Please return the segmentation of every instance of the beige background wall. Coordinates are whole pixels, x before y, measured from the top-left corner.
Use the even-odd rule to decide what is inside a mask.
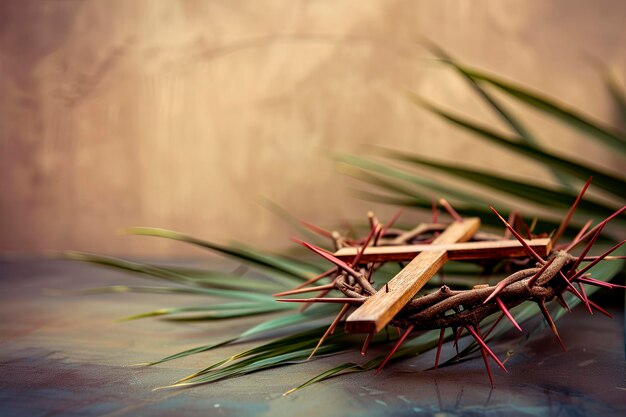
[[[415,43],[424,34],[468,62],[544,91],[609,123],[613,121],[612,106],[590,57],[600,58],[624,80],[626,65],[626,1],[433,1],[155,1],[151,0],[49,1],[0,1],[0,251],[23,253],[65,249],[156,255],[191,254],[184,247],[150,239],[116,236],[115,229],[132,225],[150,225],[176,229],[216,240],[234,239],[281,247],[290,233],[281,221],[255,202],[258,195],[267,196],[301,218],[323,224],[341,218],[355,218],[372,205],[347,196],[347,180],[336,173],[323,148],[356,152],[362,143],[384,144],[503,170],[515,169],[520,176],[532,164],[513,164],[511,158],[451,128],[410,104],[400,92],[406,87],[457,110],[490,121],[494,120],[457,77],[426,59],[429,55]],[[570,154],[580,152],[577,136],[529,113],[527,117],[548,146]],[[596,153],[595,162],[620,170],[619,162],[607,154]],[[532,171],[533,177],[548,178],[544,172]]]

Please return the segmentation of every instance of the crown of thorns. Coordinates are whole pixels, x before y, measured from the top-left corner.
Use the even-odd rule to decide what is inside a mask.
[[[548,256],[541,257],[523,238],[522,233],[530,240],[546,236],[534,235],[518,214],[512,213],[507,222],[492,206],[491,208],[506,228],[504,236],[477,231],[472,239],[482,241],[498,241],[514,236],[527,249],[529,257],[505,260],[511,273],[495,285],[482,284],[467,290],[454,290],[445,285],[433,292],[411,299],[393,318],[389,324],[403,330],[394,346],[378,369],[378,373],[413,331],[441,329],[435,361],[437,369],[446,328],[452,328],[455,348],[463,331],[467,331],[479,345],[491,385],[493,380],[488,360],[489,356],[506,372],[505,366],[484,341],[505,316],[518,330],[523,331],[509,310],[525,302],[535,302],[564,351],[565,347],[545,303],[555,300],[568,310],[563,294],[568,292],[579,298],[591,314],[593,309],[610,316],[605,310],[587,297],[584,285],[612,288],[625,287],[593,278],[588,271],[608,256],[626,241],[621,241],[599,256],[587,255],[609,221],[626,210],[626,205],[592,228],[590,220],[569,244],[558,243],[588,185],[588,180],[558,229],[550,239],[551,247]],[[375,246],[391,246],[429,243],[447,227],[437,221],[437,207],[433,204],[433,220],[408,231],[392,228],[400,213],[385,225],[381,224],[372,213],[368,213],[370,232],[366,238],[351,239],[336,232],[330,232],[309,224],[304,225],[330,239],[335,250],[350,247],[359,248],[351,262],[345,262],[325,250],[305,242],[297,241],[335,265],[334,267],[291,290],[275,294],[281,296],[321,291],[317,297],[302,299],[280,299],[280,301],[303,302],[305,307],[314,303],[340,303],[343,307],[311,353],[311,357],[347,314],[351,307],[357,307],[379,291],[385,291],[385,286],[375,289],[374,272],[387,262],[384,258],[375,262],[361,262],[365,248]],[[463,219],[444,199],[439,202],[457,222]],[[487,331],[481,331],[481,322],[486,318],[497,313],[498,317]],[[340,291],[346,298],[324,297],[333,289]],[[361,353],[365,355],[373,333],[366,336]],[[329,284],[310,286],[326,276],[332,280]],[[578,256],[571,254],[572,250],[587,241]],[[590,262],[581,268],[583,261]]]

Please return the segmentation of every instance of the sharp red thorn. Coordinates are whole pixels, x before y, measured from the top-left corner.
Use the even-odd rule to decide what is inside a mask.
[[[385,236],[383,235],[387,232],[386,231],[390,229],[404,212],[404,210],[400,209],[389,221],[384,227],[382,230],[381,235]]]
[[[362,304],[367,298],[335,298],[327,297],[329,298],[318,297],[313,298],[299,299],[277,299],[274,301],[280,302],[303,303],[332,303],[355,304],[355,305]]]
[[[274,297],[292,295],[310,292],[320,291],[323,290],[330,289],[334,288],[334,283],[313,287],[296,289],[280,292],[273,294]]]
[[[457,355],[458,353],[458,341],[462,333],[463,329],[462,327],[458,329],[457,330],[455,336],[454,343],[453,341],[453,346],[457,347]]]
[[[333,273],[337,271],[336,267],[328,270],[300,284],[293,289],[299,289],[307,286],[316,282],[321,279],[333,274]]]
[[[445,328],[440,329],[440,333],[436,355],[434,369],[437,369],[439,361],[442,348],[443,340],[444,340]]]
[[[546,263],[534,250],[514,229],[498,212],[493,206],[489,206],[489,207],[505,225],[518,240],[529,252],[536,260],[542,264]]]
[[[357,254],[352,261],[351,264],[352,267],[356,267],[358,264],[363,254],[370,242],[373,236],[381,234],[382,228],[380,224],[378,224],[373,228],[372,228],[370,232]]]
[[[529,240],[532,240],[532,235],[531,231],[529,227],[523,219],[522,220],[522,225],[524,229],[524,231],[526,235]]]
[[[574,238],[573,240],[574,242],[579,240],[591,225],[593,222],[592,218],[585,223],[585,224],[580,230]]]
[[[527,283],[529,287],[533,286],[537,280],[554,261],[557,258],[552,258],[544,265],[542,267],[534,276],[529,279]]]
[[[294,238],[293,241],[302,245],[306,247],[336,265],[340,268],[347,272],[354,277],[359,277],[359,273],[343,261],[337,258],[332,254],[322,249],[303,241]]]
[[[590,300],[589,299],[590,304],[597,310],[601,313],[612,319],[614,317],[604,309],[594,302]]]
[[[498,305],[502,311],[516,328],[521,332],[523,332],[522,328],[519,325],[509,311],[506,306],[499,297],[496,297],[496,301]]]
[[[332,238],[333,236],[332,232],[331,232],[313,224],[300,220],[302,221],[299,221],[301,225],[317,234],[327,238]]]
[[[592,180],[590,176],[582,188],[575,201],[567,212],[566,216],[555,234],[552,238],[552,245],[555,246],[557,245],[559,239],[569,223],[577,207],[582,199],[585,192],[589,186]]]
[[[553,320],[548,311],[544,301],[542,300],[541,300],[537,302],[539,306],[544,317],[548,323],[551,329],[558,341],[564,351],[568,351],[567,350],[559,334],[555,324]]]
[[[343,316],[350,307],[350,304],[345,304],[324,334],[320,339],[318,343],[311,353],[307,359],[307,361],[311,359],[322,344],[327,337],[334,332],[335,329]]]
[[[579,285],[581,295],[584,297],[585,303],[585,304],[590,315],[593,315],[593,311],[592,311],[590,303],[583,285],[581,282],[578,282],[578,287]]]
[[[517,215],[518,214],[514,211],[512,211],[509,215],[508,219],[508,223],[513,227],[515,226],[515,222]],[[505,230],[504,237],[508,238],[506,239],[510,238],[511,233],[509,229],[507,227]]]
[[[373,333],[368,333],[364,342],[363,346],[361,350],[361,354],[362,356],[366,356],[367,350],[370,343],[373,337]]]
[[[578,278],[587,271],[594,266],[603,259],[626,242],[626,240],[624,240],[619,243],[615,245],[603,254],[599,256],[593,261],[580,270],[575,274],[573,275],[571,279],[573,280]]]
[[[506,282],[502,281],[501,280],[496,286],[493,292],[484,300],[483,304],[485,304],[498,295],[506,286]]]
[[[562,271],[558,271],[559,275],[565,281],[567,285],[569,290],[582,301],[586,303],[586,300],[584,296],[575,288],[570,280],[564,275]]]
[[[610,289],[616,288],[626,288],[626,286],[624,286],[616,284],[609,283],[589,277],[585,276],[581,276],[581,277],[576,278],[576,281],[581,282],[588,284]]]
[[[323,291],[319,293],[317,298],[310,299],[312,300],[316,300],[305,304],[299,309],[299,312],[302,313],[305,311],[312,305],[316,302],[322,302],[324,301],[320,301],[333,289],[329,289]]]
[[[405,331],[395,344],[392,350],[387,356],[376,371],[374,375],[378,375],[386,364],[396,352],[401,345],[412,331],[414,327],[415,326],[411,324]]]
[[[504,365],[502,363],[486,344],[482,338],[469,326],[465,326],[465,327],[468,331],[473,336],[476,341],[492,358],[498,365],[501,368],[506,372],[508,373],[508,371]]]
[[[598,227],[601,227],[602,223],[607,223],[611,220],[619,215],[626,210],[626,206],[623,206],[605,219],[600,223],[588,231],[582,236],[578,239],[569,244],[565,250],[567,252],[568,252],[581,242],[590,236],[594,234]]]
[[[565,309],[570,313],[571,313],[571,310],[569,306],[563,296],[562,293],[557,293],[556,295],[557,299],[561,306]]]
[[[616,256],[607,256],[603,259],[606,260],[621,260],[626,259],[626,255],[618,255]],[[588,256],[584,258],[583,261],[588,262],[596,260],[599,257],[597,256]]]
[[[432,223],[435,224],[438,222],[438,210],[436,201],[433,198],[432,203]]]
[[[490,367],[489,362],[488,364],[487,354],[484,348],[481,347],[481,354],[487,371],[491,386],[493,389],[494,385],[493,376]],[[480,331],[478,327],[479,326],[475,326],[475,329],[478,335],[480,335]]]
[[[501,313],[499,317],[494,322],[484,336],[484,340],[486,340],[491,333],[495,328],[500,321],[505,317],[504,313]]]
[[[571,276],[575,275],[576,270],[584,258],[587,254],[598,238],[603,228],[606,223],[601,223],[601,225],[595,233],[574,263],[570,269],[572,271]]]
[[[442,198],[439,199],[439,204],[445,209],[456,222],[463,222],[463,218],[458,214],[446,199]]]

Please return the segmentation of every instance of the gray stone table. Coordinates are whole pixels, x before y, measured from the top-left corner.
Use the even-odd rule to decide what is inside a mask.
[[[391,365],[375,378],[372,373],[358,373],[332,379],[284,397],[282,393],[318,373],[348,359],[362,361],[358,355],[322,358],[303,364],[279,368],[190,389],[151,391],[228,355],[239,351],[249,345],[232,346],[149,368],[130,368],[130,364],[158,358],[174,352],[234,335],[262,317],[248,320],[180,324],[157,320],[115,323],[114,318],[158,308],[199,302],[189,297],[135,294],[84,296],[51,296],[49,290],[64,290],[118,284],[142,284],[144,280],[111,270],[67,261],[50,260],[4,259],[0,264],[0,416],[288,416],[374,416],[378,415],[499,416],[609,416],[626,415],[626,388],[623,343],[623,294],[600,299],[615,315],[613,321],[601,315],[589,316],[580,306],[558,322],[560,332],[568,347],[568,353],[562,352],[548,329],[516,351],[507,363],[510,373],[506,374],[493,366],[496,388],[490,389],[480,356],[436,371],[423,371],[432,365],[434,352]],[[511,346],[512,340],[504,340],[494,349],[501,357]]]

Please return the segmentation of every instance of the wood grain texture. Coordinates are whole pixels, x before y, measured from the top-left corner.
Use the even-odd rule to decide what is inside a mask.
[[[520,257],[529,255],[527,249],[517,240],[508,240],[490,242],[486,241],[445,244],[426,244],[393,246],[367,247],[360,259],[364,263],[370,262],[393,261],[409,261],[415,258],[419,253],[428,252],[446,251],[448,255],[448,260],[490,259],[504,257]],[[526,240],[529,246],[542,257],[550,254],[551,242],[549,238]],[[358,248],[343,248],[334,253],[335,257],[345,261],[350,261],[358,253]]]
[[[448,259],[446,250],[421,252],[387,284],[386,289],[382,289],[372,296],[361,306],[354,311],[348,318],[345,325],[346,331],[365,333],[377,332],[384,328],[391,320],[404,306],[445,263]],[[434,240],[432,244],[443,244],[468,241],[480,227],[480,218],[468,218],[461,222],[454,222]]]

